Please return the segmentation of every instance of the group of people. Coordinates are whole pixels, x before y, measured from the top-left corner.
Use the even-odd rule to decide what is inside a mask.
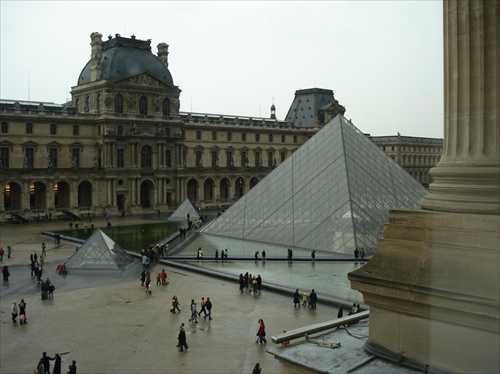
[[[317,295],[314,289],[313,288],[309,294],[309,296],[305,291],[301,294],[299,293],[299,289],[296,289],[294,294],[293,296],[293,300],[294,308],[300,308],[301,306],[301,302],[303,307],[307,307],[312,309],[316,309],[317,299]]]
[[[222,249],[220,253],[220,257],[222,261],[227,260],[228,256],[228,249],[226,248],[224,249]],[[215,260],[218,261],[219,257],[219,252],[216,248],[215,253]]]
[[[253,276],[247,272],[246,272],[244,276],[241,272],[239,278],[239,289],[241,293],[243,293],[247,290],[250,290],[250,293],[255,295],[259,293],[261,291],[262,285],[262,279],[260,275],[260,273],[257,277]]]
[[[5,254],[4,248],[0,247],[0,262],[3,262],[3,257]],[[11,258],[12,247],[10,246],[11,245],[7,246],[7,254],[8,258]]]
[[[148,248],[141,250],[141,254],[143,266],[147,268],[154,263],[158,263],[159,259],[167,255],[168,249],[168,244],[166,243],[162,245],[157,244],[155,245],[151,244]]]
[[[262,262],[264,263],[266,262],[266,258],[267,254],[265,249],[263,249],[261,255]],[[254,255],[255,261],[256,263],[259,259],[259,256],[260,252],[257,250]]]
[[[359,258],[362,262],[363,260],[364,262],[365,252],[364,248],[361,248],[359,251],[358,248],[355,248],[354,253],[354,257],[355,261],[358,261]]]
[[[204,296],[203,298],[202,296],[200,305],[201,309],[198,313],[197,306],[197,305],[193,298],[191,301],[190,307],[191,313],[191,317],[188,322],[191,322],[198,323],[198,317],[201,316],[201,313],[204,313],[204,319],[207,319],[212,320],[211,312],[212,310],[212,302],[211,302],[209,297],[205,300]]]
[[[52,373],[55,374],[61,374],[61,370],[62,360],[61,355],[64,354],[55,353],[54,357],[48,356],[46,352],[43,352],[42,357],[38,361],[35,372],[33,373],[38,374],[50,374],[50,361],[55,361]],[[68,367],[68,374],[76,374],[77,370],[76,361],[72,359],[72,363]]]
[[[21,302],[18,304],[15,302],[12,303],[11,310],[11,314],[13,323],[17,323],[17,318],[19,315],[20,323],[21,324],[25,324],[27,323],[26,312],[26,303],[23,298],[22,300],[21,298]]]

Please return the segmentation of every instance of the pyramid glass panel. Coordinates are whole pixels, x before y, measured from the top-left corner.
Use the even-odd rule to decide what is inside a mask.
[[[427,190],[381,150],[365,135],[339,114],[291,156],[203,231],[203,233],[264,242],[299,248],[352,255],[357,246],[369,254],[375,250],[390,209],[413,207],[427,194]]]

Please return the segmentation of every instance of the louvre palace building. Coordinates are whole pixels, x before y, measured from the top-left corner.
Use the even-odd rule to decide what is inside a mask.
[[[180,88],[175,85],[168,67],[168,44],[157,44],[157,55],[153,54],[150,40],[123,37],[118,34],[105,40],[98,32],[91,34],[91,58],[83,68],[71,93],[72,100],[63,104],[0,99],[0,184],[3,192],[0,196],[0,218],[3,222],[15,214],[28,219],[69,215],[135,214],[171,210],[187,199],[200,208],[218,209],[230,206],[260,181],[338,114],[345,114],[345,109],[335,98],[332,90],[315,88],[298,90],[284,120],[277,119],[274,104],[266,118],[180,111]],[[429,171],[439,160],[443,144],[442,139],[398,136],[370,137],[375,143],[422,184],[427,185],[431,182]]]

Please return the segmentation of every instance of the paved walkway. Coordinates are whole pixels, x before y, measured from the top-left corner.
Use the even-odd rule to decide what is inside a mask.
[[[10,282],[2,282],[0,289],[0,373],[32,373],[39,358],[44,350],[52,357],[55,353],[68,353],[62,356],[64,374],[72,359],[77,361],[78,373],[251,373],[255,363],[260,362],[264,373],[305,373],[304,369],[282,363],[266,352],[266,345],[260,346],[255,343],[259,317],[265,320],[269,346],[273,346],[270,336],[285,331],[335,318],[336,308],[319,305],[315,311],[304,308],[294,309],[290,297],[266,291],[259,295],[240,294],[236,278],[234,283],[183,270],[161,265],[152,268],[152,275],[165,268],[170,280],[169,286],[154,286],[152,295],[147,295],[140,286],[139,275],[143,268],[138,264],[120,276],[90,275],[55,275],[56,266],[70,257],[76,248],[74,244],[63,242],[58,247],[40,232],[60,229],[65,223],[10,224],[0,225],[0,246],[6,249],[7,245],[13,246],[12,258],[4,260],[11,272]],[[47,244],[47,255],[44,278],[49,277],[56,287],[54,300],[41,301],[39,287],[30,275],[29,254],[36,251],[40,255],[42,240]],[[199,304],[201,297],[209,297],[214,304],[212,321],[206,321],[201,317],[198,324],[188,323],[190,299],[194,299]],[[12,324],[10,310],[13,301],[19,302],[22,297],[27,302],[28,325]],[[178,328],[181,323],[185,323],[189,352],[178,352],[176,347]],[[175,293],[180,299],[182,312],[174,315],[169,312],[171,298]],[[127,217],[119,222],[125,225],[144,222],[141,218]],[[104,220],[95,219],[95,227],[104,227]]]

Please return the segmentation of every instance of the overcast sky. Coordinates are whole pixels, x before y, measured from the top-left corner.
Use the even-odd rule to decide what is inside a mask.
[[[362,131],[374,135],[395,135],[398,131],[403,135],[441,138],[443,134],[443,34],[441,1],[228,1],[215,2],[175,1],[16,1],[0,0],[1,27],[0,98],[63,103],[70,99],[71,87],[75,85],[81,71],[90,58],[90,33],[99,31],[106,41],[108,34],[129,37],[133,34],[140,40],[152,39],[152,53],[157,54],[157,45],[162,42],[169,44],[169,68],[175,83],[181,90],[181,111],[268,117],[274,101],[279,119],[284,119],[291,104],[296,90],[316,87],[333,90],[335,97],[347,110],[345,115]]]

